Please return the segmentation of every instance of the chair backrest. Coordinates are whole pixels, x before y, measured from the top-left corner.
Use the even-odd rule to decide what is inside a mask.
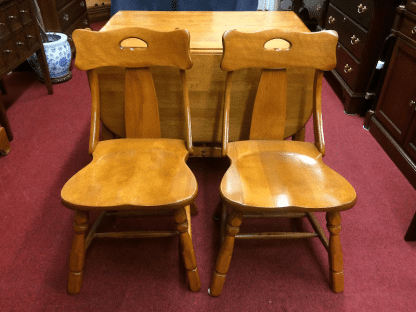
[[[276,140],[282,140],[298,133],[302,130],[313,113],[314,121],[315,143],[323,155],[325,151],[322,128],[321,109],[321,92],[323,71],[332,70],[336,65],[336,48],[338,37],[335,31],[323,31],[315,33],[290,32],[274,29],[251,33],[247,33],[231,30],[224,33],[223,38],[224,53],[221,63],[221,69],[227,72],[224,100],[223,139],[223,155],[226,155],[228,139],[230,103],[233,72],[243,68],[255,67],[262,68],[262,72],[254,104],[249,139]],[[314,69],[314,77],[310,81],[313,97],[310,101],[303,101],[307,107],[297,107],[293,105],[287,106],[287,69],[295,67]]]
[[[182,86],[185,118],[186,140],[188,150],[192,152],[191,124],[188,89],[185,70],[190,69],[192,65],[190,53],[190,37],[188,31],[183,29],[169,32],[160,32],[142,28],[135,27],[108,31],[96,32],[89,30],[75,30],[72,36],[76,47],[76,53],[75,66],[79,69],[87,71],[90,85],[92,101],[90,144],[90,153],[93,152],[99,140],[100,126],[100,95],[98,75],[97,71],[104,67],[120,67],[125,68],[124,87],[124,116],[125,132],[121,133],[110,126],[109,130],[120,136],[124,136],[128,138],[157,138],[161,137],[158,103],[150,66],[167,66],[179,69]]]

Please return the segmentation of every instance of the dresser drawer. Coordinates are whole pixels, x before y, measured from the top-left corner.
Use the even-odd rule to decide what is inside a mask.
[[[338,44],[337,49],[337,63],[336,70],[346,83],[348,84],[351,89],[355,89],[355,84],[359,69],[360,65],[349,53],[341,44]]]
[[[83,14],[86,12],[86,7],[85,0],[74,0],[64,7],[58,13],[61,29],[64,31],[75,21]]]
[[[30,49],[38,43],[37,38],[36,29],[35,31],[34,25],[33,25],[29,27],[25,27],[24,31],[25,33],[26,41],[28,48],[29,49]]]
[[[10,32],[7,23],[6,12],[4,11],[0,11],[0,39],[5,36],[7,36]]]
[[[14,34],[14,41],[15,45],[18,55],[19,58],[23,57],[27,52],[29,50],[28,46],[26,42],[26,37],[25,33],[22,28],[22,30],[19,32]]]
[[[56,9],[59,10],[68,3],[72,1],[73,0],[55,0],[56,5]]]
[[[416,1],[414,0],[407,0],[406,9],[411,12],[416,14]]]
[[[32,22],[31,14],[30,13],[29,2],[25,0],[26,1],[21,1],[18,5],[18,9],[21,23],[24,25],[26,25]]]
[[[2,43],[1,46],[1,52],[5,66],[6,67],[10,66],[11,65],[18,60],[18,57],[17,50],[14,43],[14,38],[10,38]]]
[[[326,24],[326,29],[333,30],[337,31],[339,36],[339,40],[357,59],[361,61],[361,56],[365,43],[367,42],[368,32],[359,26],[353,21],[335,7],[331,5],[329,5]]]
[[[400,32],[402,33],[414,41],[415,45],[416,43],[416,15],[412,14],[406,14],[404,17],[403,22],[400,28]]]
[[[364,27],[364,28],[369,29],[372,15],[374,10],[374,5],[373,0],[331,0],[331,3],[341,10],[347,15]]]
[[[18,8],[15,2],[12,2],[12,5],[11,5],[5,9],[5,13],[6,23],[8,24],[12,31],[15,31],[22,27],[21,22],[20,24],[19,12]]]

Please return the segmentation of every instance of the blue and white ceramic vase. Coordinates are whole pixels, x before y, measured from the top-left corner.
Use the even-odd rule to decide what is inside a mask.
[[[51,79],[52,83],[59,83],[64,82],[72,78],[72,74],[69,68],[70,68],[72,53],[70,45],[68,41],[67,35],[60,33],[46,32],[49,42],[43,43],[48,66]],[[44,82],[44,80],[38,60],[35,52],[28,60],[29,63],[34,70],[36,74],[38,79]]]

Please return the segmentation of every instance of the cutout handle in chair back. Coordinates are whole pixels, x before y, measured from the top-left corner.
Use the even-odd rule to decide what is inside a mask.
[[[190,69],[192,65],[190,53],[190,37],[188,31],[183,29],[166,32],[161,32],[142,28],[134,27],[105,31],[95,32],[90,30],[78,29],[73,32],[73,38],[77,53],[75,62],[75,66],[79,69],[84,70],[88,70],[100,67],[115,66],[130,68],[137,68],[153,66],[169,66],[178,68],[183,70]]]
[[[254,67],[269,69],[292,67],[311,67],[322,70],[331,70],[335,68],[336,64],[336,44],[338,40],[338,34],[334,31],[324,31],[313,33],[304,33],[283,31],[279,29],[273,29],[251,33],[242,32],[235,30],[231,30],[224,33],[223,38],[224,53],[221,63],[222,70],[227,71],[232,71],[243,68]],[[277,43],[280,41],[281,48],[270,48],[269,45],[273,46],[273,40]]]

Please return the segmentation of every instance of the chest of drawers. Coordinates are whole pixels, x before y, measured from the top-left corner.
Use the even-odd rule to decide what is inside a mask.
[[[72,40],[72,32],[76,29],[90,27],[86,3],[85,0],[41,0],[43,1],[38,1],[38,3],[46,30],[49,31],[64,33],[68,36],[68,40],[72,48],[74,48]]]
[[[397,10],[397,16],[392,30],[392,34],[396,35],[396,39],[385,78],[376,107],[375,111],[369,111],[367,119],[369,131],[401,171],[416,190],[416,75],[416,1],[407,0],[407,6],[400,6]],[[416,240],[416,214],[406,236],[407,240]]]
[[[43,46],[40,35],[34,11],[31,0],[0,0],[0,82],[3,87],[2,80],[3,76],[10,72],[23,62],[34,53],[36,52],[42,72],[47,88],[49,94],[53,94],[52,86]],[[0,97],[0,125],[5,128],[9,142],[13,139],[12,133]],[[1,92],[5,92],[4,87]]]
[[[343,0],[330,0],[326,15],[325,28],[338,31],[339,37],[339,42],[337,50],[337,67],[330,74],[329,80],[331,84],[343,101],[345,112],[349,114],[364,113],[368,109],[364,104],[365,97],[371,75],[376,65],[385,38],[388,36],[394,20],[395,13],[395,9],[401,2],[401,0],[351,0],[347,1]]]

